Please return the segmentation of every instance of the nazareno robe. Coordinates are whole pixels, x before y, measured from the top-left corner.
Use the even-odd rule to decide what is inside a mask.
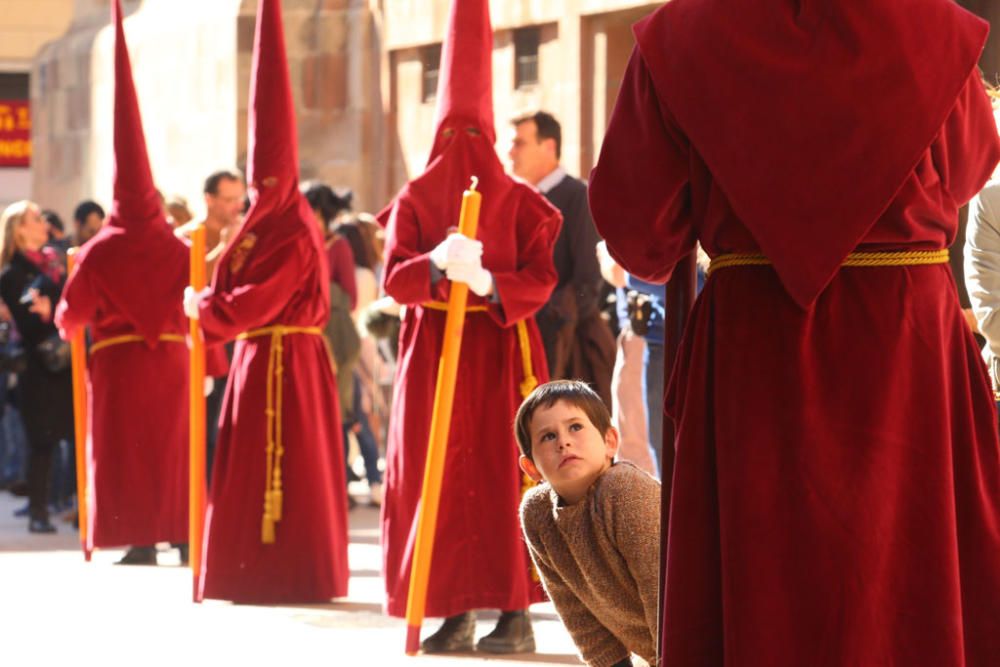
[[[544,599],[542,588],[532,575],[530,561],[520,534],[517,513],[522,487],[512,420],[523,397],[519,387],[525,378],[516,323],[525,319],[533,371],[538,382],[548,381],[544,350],[533,315],[546,302],[557,280],[551,253],[561,223],[559,213],[530,188],[506,178],[486,138],[458,134],[455,143],[468,142],[477,148],[459,145],[444,150],[445,158],[420,178],[406,186],[396,199],[387,230],[384,291],[406,307],[400,335],[400,350],[386,455],[386,490],[382,513],[382,540],[388,614],[405,616],[411,565],[446,312],[422,306],[428,301],[447,302],[450,282],[444,277],[432,285],[430,252],[458,222],[461,193],[468,175],[478,174],[483,201],[477,238],[484,243],[483,266],[492,273],[499,301],[487,301],[469,292],[469,307],[487,307],[487,311],[466,314],[426,605],[426,616],[449,616],[479,608],[514,610]],[[477,158],[454,159],[464,149]],[[439,208],[427,207],[430,201],[449,202]]]
[[[188,533],[188,353],[183,338],[186,324],[179,304],[188,274],[188,251],[169,229],[153,183],[125,38],[120,1],[110,4],[115,30],[114,175],[112,208],[103,229],[80,249],[75,272],[68,279],[55,315],[56,324],[67,341],[77,329],[90,325],[93,341],[89,362],[89,430],[87,443],[89,547],[146,545],[161,541],[186,542]],[[101,343],[124,336],[137,338],[98,348]]]
[[[188,348],[184,341],[187,325],[179,306],[162,327],[162,332],[179,337],[180,341],[134,341],[98,349],[89,355],[87,468],[88,472],[88,548],[154,544],[158,542],[186,543],[188,539]],[[57,323],[67,339],[73,330],[90,325],[93,346],[119,336],[136,334],[136,326],[116,308],[99,273],[108,271],[95,256],[88,262],[86,254],[64,288]],[[174,303],[181,297],[187,267],[182,247],[176,257],[178,267]],[[169,244],[172,239],[166,234],[161,240]]]
[[[757,238],[769,239],[783,265],[729,268],[712,274],[695,304],[667,392],[666,409],[677,425],[667,548],[662,665],[666,667],[906,665],[990,666],[1000,661],[1000,453],[990,386],[974,340],[961,315],[948,265],[834,269],[829,279],[810,271],[814,254],[829,264],[830,243],[788,241],[819,218],[786,219],[786,196],[805,202],[799,187],[753,192],[706,133],[696,142],[686,131],[706,123],[674,115],[678,87],[664,87],[646,56],[656,48],[648,31],[665,13],[636,28],[641,43],[631,59],[591,186],[591,210],[612,252],[628,271],[647,279],[665,281],[675,263],[700,241],[709,255],[769,252]],[[933,250],[948,247],[956,236],[957,210],[985,182],[998,158],[997,132],[972,55],[956,78],[959,92],[945,105],[943,122],[925,137],[926,144],[870,222],[843,251]],[[776,221],[791,229],[782,246],[779,225],[755,234],[747,222],[772,199]],[[844,199],[844,211],[854,206],[852,188],[830,193],[804,173],[801,186],[817,188],[817,199]],[[843,161],[834,140],[828,153],[802,156],[802,164]],[[767,169],[781,162],[760,151],[760,170],[744,178],[766,180]],[[898,108],[901,134],[919,125],[905,106]],[[737,95],[729,100],[737,114],[755,102]],[[862,182],[872,176],[860,167],[840,179]],[[738,209],[729,192],[757,200]],[[753,123],[732,128],[758,140]],[[843,12],[866,13],[869,4],[859,4]],[[717,106],[702,110],[721,122]],[[819,226],[816,239],[837,233]],[[885,166],[875,152],[869,168]],[[692,2],[678,7],[694,11],[703,6]]]
[[[276,543],[261,544],[261,520],[264,501],[267,436],[266,408],[271,338],[263,336],[236,341],[223,403],[206,520],[201,596],[244,602],[267,603],[324,601],[347,594],[347,516],[343,459],[336,388],[330,357],[321,335],[290,334],[283,337],[282,459],[284,504],[282,519],[276,523]],[[303,199],[296,227],[285,222],[248,236],[255,241],[240,245],[239,238],[217,267],[213,294],[201,303],[200,320],[207,344],[232,340],[241,333],[275,324],[299,327],[322,327],[329,311],[323,250],[319,231]]]
[[[329,280],[320,228],[298,188],[297,140],[279,0],[259,0],[250,94],[248,174],[251,207],[241,228],[216,265],[210,292],[199,304],[200,321],[207,345],[236,340],[221,412],[205,527],[204,556],[197,597],[256,603],[321,602],[346,595],[348,582],[347,521],[344,464],[334,368],[321,331],[329,315]],[[265,489],[282,489],[281,516],[271,503],[265,513]],[[295,329],[277,337],[256,330],[277,326]],[[274,455],[275,468],[269,469],[269,445]]]

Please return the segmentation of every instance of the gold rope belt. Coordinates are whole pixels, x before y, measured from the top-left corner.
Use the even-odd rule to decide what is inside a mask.
[[[519,387],[522,398],[527,397],[539,383],[533,372],[529,336],[525,320],[520,320],[516,324],[524,378]],[[448,304],[443,302],[431,301],[420,304],[426,308],[438,311],[448,311]],[[476,313],[487,312],[488,308],[483,305],[466,306],[466,313]]]
[[[525,320],[519,320],[516,325],[524,379],[520,384],[519,388],[522,398],[526,398],[535,388],[539,383],[533,371],[529,336]],[[530,477],[522,472],[521,477],[521,499],[536,484]],[[423,303],[422,306],[431,310],[448,311],[447,303],[432,301]],[[466,313],[474,313],[487,312],[488,308],[482,305],[466,306]],[[540,583],[540,577],[533,563],[530,567],[532,580]]]
[[[265,485],[261,540],[263,544],[271,544],[275,542],[275,523],[281,520],[283,511],[283,492],[281,462],[284,452],[282,436],[282,415],[283,337],[287,335],[299,334],[323,336],[323,330],[319,327],[310,327],[274,325],[245,332],[237,336],[237,340],[245,340],[266,336],[270,337],[266,393],[267,436]]]
[[[940,264],[949,263],[949,253],[947,249],[930,251],[870,252],[855,252],[848,255],[841,266],[849,267],[910,266]],[[719,255],[711,260],[707,275],[711,275],[716,270],[733,267],[744,266],[762,266],[771,265],[771,261],[761,254],[737,253]]]
[[[113,346],[130,343],[138,342],[142,342],[146,340],[143,336],[136,334],[128,334],[119,336],[108,338],[95,343],[90,347],[90,354],[93,354],[102,349]],[[162,342],[170,342],[185,343],[186,341],[184,334],[161,334],[157,339]]]

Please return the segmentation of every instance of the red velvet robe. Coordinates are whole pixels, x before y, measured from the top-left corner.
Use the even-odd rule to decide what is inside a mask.
[[[462,188],[471,172],[480,175],[483,207],[477,238],[484,243],[483,266],[492,272],[500,302],[487,302],[470,292],[469,306],[488,305],[488,312],[470,313],[466,316],[426,606],[426,616],[444,617],[479,608],[514,610],[544,599],[542,588],[532,577],[530,561],[520,533],[517,510],[521,495],[521,477],[512,423],[522,397],[519,387],[524,377],[516,321],[526,319],[534,374],[540,383],[547,380],[544,350],[533,315],[547,300],[558,279],[552,264],[552,249],[562,219],[534,190],[506,179],[494,157],[481,159],[478,172],[445,154],[439,169],[430,168],[425,176],[406,186],[397,198],[388,226],[384,287],[387,293],[406,307],[400,335],[400,348],[387,449],[386,489],[382,515],[382,541],[388,614],[405,616],[419,505],[446,312],[421,307],[427,301],[447,302],[450,282],[444,277],[432,286],[429,252],[446,237],[449,229],[457,224]],[[427,201],[448,201],[440,209],[427,208]],[[492,146],[486,146],[482,155],[492,154]]]
[[[695,304],[667,395],[666,408],[677,424],[666,567],[663,667],[907,665],[990,666],[1000,664],[1000,470],[995,408],[977,346],[961,315],[948,265],[840,269],[812,302],[796,303],[804,282],[785,286],[773,267],[729,268],[712,274]],[[613,253],[630,273],[661,282],[698,239],[709,254],[761,251],[702,155],[665,106],[642,55],[633,54],[590,190],[595,221]],[[868,251],[945,248],[955,239],[957,210],[984,183],[998,157],[997,132],[977,74],[973,71],[938,134],[856,248]],[[829,248],[804,246],[798,254],[806,259]],[[786,193],[768,191],[756,196],[781,200]]]
[[[264,499],[267,435],[266,414],[270,336],[237,340],[223,403],[206,522],[200,596],[252,603],[320,602],[346,595],[348,578],[346,493],[338,405],[330,356],[321,335],[291,334],[283,337],[283,388],[282,425],[285,451],[282,460],[284,497],[283,517],[276,525],[276,542],[262,545],[261,526]],[[303,199],[290,213],[263,220],[248,234],[245,229],[217,265],[212,294],[201,303],[200,319],[207,343],[230,341],[241,333],[274,324],[322,328],[330,309],[321,235]]]
[[[88,548],[151,544],[167,541],[186,544],[188,535],[188,348],[184,342],[158,342],[154,347],[141,340],[98,349],[89,356],[89,400],[87,453],[88,481]],[[97,259],[88,262],[86,254],[65,286],[56,322],[67,338],[75,330],[90,324],[93,344],[122,335],[136,334],[136,328],[117,308],[97,274],[107,269]],[[186,333],[186,321],[178,305],[161,331],[182,336]],[[179,274],[186,270],[182,251],[178,257]],[[180,299],[182,287],[178,282],[174,299]]]

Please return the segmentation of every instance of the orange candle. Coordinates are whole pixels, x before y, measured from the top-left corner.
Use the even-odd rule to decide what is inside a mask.
[[[468,287],[465,283],[453,282],[450,289],[443,344],[436,386],[430,435],[418,518],[416,540],[412,562],[406,614],[407,624],[406,651],[407,655],[416,655],[419,649],[419,635],[424,616],[440,496],[453,404],[468,293]],[[475,190],[479,180],[473,176],[471,188],[464,192],[458,232],[472,239],[476,237],[482,195]]]
[[[205,507],[206,487],[206,408],[204,392],[205,364],[204,342],[199,321],[192,318],[189,322],[190,351],[189,414],[189,561],[193,576],[193,600],[198,601],[198,583],[201,569],[202,547]],[[205,287],[206,279],[205,226],[200,224],[191,234],[190,269],[190,284],[197,292]]]
[[[88,428],[87,424],[88,406],[86,390],[87,380],[85,331],[82,327],[71,337],[71,358],[74,424],[77,487],[78,521],[81,546],[86,561],[91,561],[91,551],[88,547],[88,491],[86,447]],[[77,248],[73,248],[68,251],[68,267],[71,274],[75,268]]]

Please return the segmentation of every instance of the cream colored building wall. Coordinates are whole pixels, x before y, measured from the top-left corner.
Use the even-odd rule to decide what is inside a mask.
[[[236,157],[236,19],[240,0],[148,0],[124,3],[126,34],[154,179],[163,193],[185,196],[197,213],[201,206],[201,187],[205,176],[215,169],[234,166]],[[106,1],[80,0],[69,34],[47,46],[35,61],[31,95],[36,116],[33,138],[37,160],[33,198],[68,217],[77,202],[91,197],[106,206],[110,203],[113,184],[113,33]]]
[[[73,0],[3,0],[0,4],[0,70],[11,71],[15,69],[29,70],[31,62],[39,48],[45,43],[61,35],[69,25],[74,5]]]
[[[239,0],[146,0],[140,10],[125,20],[125,30],[154,180],[164,195],[179,194],[185,197],[197,214],[202,208],[202,188],[205,177],[214,170],[235,167],[237,136],[234,121],[237,112],[236,85],[236,15]],[[113,178],[114,29],[109,25],[100,32],[94,44],[91,72],[92,87],[91,116],[92,150],[89,155],[90,190],[100,202],[111,201]]]

